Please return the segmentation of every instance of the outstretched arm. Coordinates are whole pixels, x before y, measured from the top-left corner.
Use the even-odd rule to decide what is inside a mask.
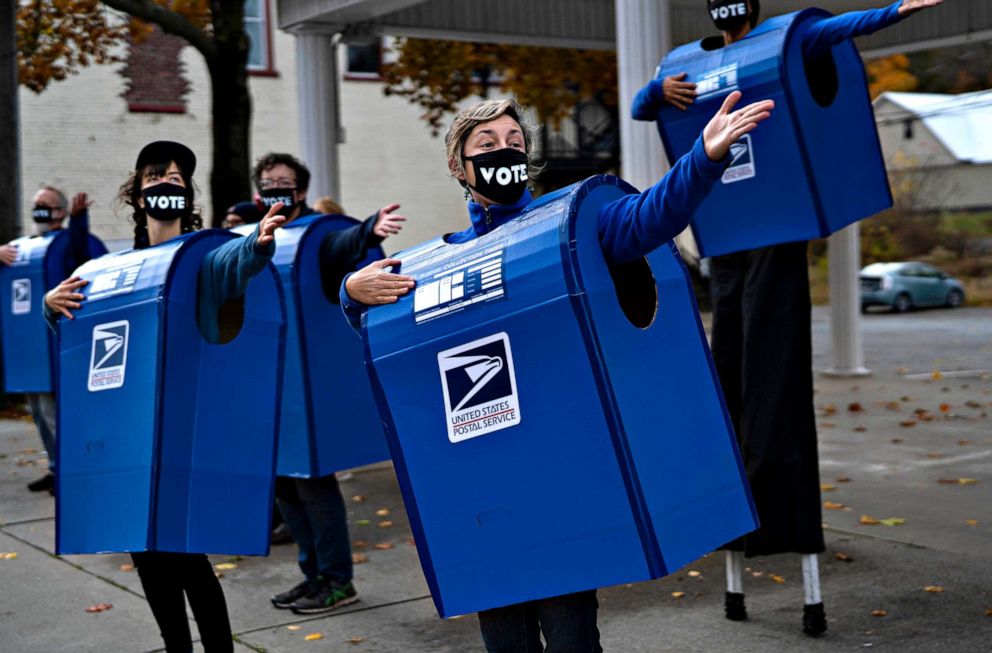
[[[90,260],[89,243],[89,222],[88,209],[92,204],[86,193],[78,193],[73,198],[70,209],[68,230],[72,254],[72,268],[66,270],[66,274]]]
[[[630,194],[600,208],[598,226],[602,249],[608,261],[621,263],[637,259],[670,240],[684,229],[727,166],[730,145],[770,116],[774,103],[770,100],[754,103],[732,112],[742,94],[736,90],[726,98],[722,107],[707,125],[690,152],[679,159],[668,173],[654,186],[638,194]]]
[[[849,12],[820,21],[811,26],[804,37],[803,43],[804,55],[810,58],[816,58],[826,53],[830,47],[847,39],[870,34],[895,24],[907,16],[927,8],[941,4],[944,0],[899,0],[884,8]]]

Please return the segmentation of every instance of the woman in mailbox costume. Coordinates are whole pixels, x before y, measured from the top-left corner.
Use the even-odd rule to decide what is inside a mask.
[[[711,268],[713,312],[712,353],[738,437],[761,524],[759,529],[728,545],[726,615],[731,620],[747,619],[742,583],[743,557],[791,552],[801,553],[805,593],[803,629],[813,637],[827,630],[820,590],[817,554],[824,551],[813,396],[810,306],[806,241],[712,257]],[[804,35],[803,52],[811,67],[837,43],[893,25],[912,13],[940,4],[943,0],[899,0],[886,8],[846,13],[814,23]],[[655,121],[663,101],[683,110],[696,99],[696,86],[681,74],[651,81],[637,93],[632,106],[633,119]],[[722,36],[707,39],[707,47],[720,47],[743,39],[757,25],[761,0],[707,0],[707,8]]]
[[[684,229],[697,207],[726,168],[730,144],[769,117],[774,104],[769,100],[732,111],[742,94],[733,93],[706,127],[691,152],[682,158],[660,182],[643,193],[631,194],[603,206],[599,213],[598,228],[602,249],[609,262],[621,263],[636,260],[670,240]],[[445,138],[450,173],[467,190],[470,227],[445,237],[448,243],[464,243],[496,229],[514,219],[532,201],[525,174],[513,174],[528,167],[533,139],[530,131],[521,119],[522,108],[511,100],[488,100],[463,110],[455,118]],[[597,621],[598,604],[595,590],[486,610],[479,613],[481,631],[487,650],[494,653],[546,650],[550,653],[589,653],[601,651]],[[399,260],[387,259],[372,264],[347,277],[341,289],[342,308],[356,329],[367,306],[396,302],[415,285],[412,277],[387,272],[390,266],[401,264]],[[547,646],[542,648],[542,632]]]
[[[131,553],[147,599],[160,629],[168,653],[189,653],[193,646],[185,604],[188,599],[198,626],[202,643],[208,653],[233,652],[232,634],[223,591],[206,554],[147,552]],[[196,165],[195,154],[183,144],[159,140],[145,146],[138,155],[134,172],[120,189],[119,200],[133,208],[135,249],[143,249],[199,229],[203,222],[194,207],[193,173]],[[243,295],[250,279],[264,269],[275,251],[273,231],[287,219],[277,214],[282,204],[275,204],[261,221],[256,231],[246,238],[232,239],[206,255],[200,270],[198,294],[198,324],[208,342],[222,342],[218,311],[226,301]],[[78,291],[89,282],[73,276],[45,295],[46,317],[52,325],[61,316],[73,320],[72,311],[79,309],[84,298]]]

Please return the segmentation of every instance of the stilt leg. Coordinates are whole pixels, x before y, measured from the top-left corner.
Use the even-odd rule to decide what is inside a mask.
[[[802,559],[802,565],[805,600],[803,612],[803,631],[810,636],[817,636],[826,631],[827,626],[820,588],[820,581],[817,556],[813,554],[803,554]]]
[[[748,619],[745,605],[742,580],[743,574],[743,552],[727,550],[726,555],[726,565],[727,591],[725,597],[725,615],[727,619],[738,621]]]

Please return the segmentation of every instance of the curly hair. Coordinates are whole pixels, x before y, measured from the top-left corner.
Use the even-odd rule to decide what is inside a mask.
[[[261,179],[262,173],[269,170],[277,165],[285,165],[295,171],[296,178],[297,190],[302,191],[308,190],[311,173],[304,163],[292,155],[285,153],[272,153],[270,152],[261,157],[257,162],[253,170],[252,177],[253,182],[257,188],[261,189]]]
[[[167,161],[147,164],[143,169],[134,171],[119,189],[117,199],[120,204],[130,206],[133,211],[132,218],[134,222],[134,249],[142,249],[148,247],[150,243],[147,226],[147,215],[139,200],[142,196],[141,181],[146,174],[153,174],[163,178],[172,162]],[[190,233],[203,228],[203,220],[197,207],[191,213],[181,218],[181,233]],[[195,186],[191,177],[180,169],[180,173],[185,181],[191,200],[195,193]]]

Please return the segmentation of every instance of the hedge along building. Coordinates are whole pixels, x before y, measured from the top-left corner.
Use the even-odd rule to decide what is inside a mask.
[[[622,177],[641,189],[659,178],[667,166],[653,124],[630,121],[630,102],[635,92],[654,74],[655,68],[673,44],[684,43],[715,33],[701,0],[506,0],[496,3],[483,0],[278,0],[280,28],[296,33],[302,83],[311,93],[301,113],[301,133],[335,134],[341,123],[342,91],[336,86],[336,78],[328,74],[332,42],[340,35],[390,35],[581,48],[616,48],[619,71],[620,124]],[[992,5],[986,0],[954,0],[931,19],[911,20],[858,41],[865,58],[893,53],[992,39]],[[860,340],[858,274],[860,265],[858,224],[831,236],[832,374],[866,374]],[[327,188],[336,188],[337,152],[333,144],[307,158],[324,157],[316,172]],[[835,13],[883,6],[886,0],[834,0],[822,3]],[[764,17],[809,7],[808,0],[763,0]],[[684,237],[680,243],[691,254],[695,247]]]

